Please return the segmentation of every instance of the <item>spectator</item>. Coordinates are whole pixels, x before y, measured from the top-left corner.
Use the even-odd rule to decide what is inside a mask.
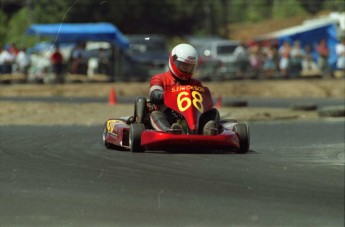
[[[279,58],[277,50],[272,44],[269,44],[268,46],[262,49],[262,52],[264,61],[263,65],[264,77],[267,78],[273,78],[278,68],[277,67],[277,63],[279,60]]]
[[[16,59],[16,63],[18,67],[19,72],[23,74],[24,76],[24,80],[27,81],[28,76],[28,72],[31,62],[30,63],[30,58],[26,51],[26,47],[22,47],[18,54],[17,55]]]
[[[292,76],[297,77],[299,76],[302,69],[302,61],[304,57],[305,54],[300,42],[301,41],[296,40],[294,43],[293,47],[291,48],[290,57],[291,67],[290,65],[291,74]]]
[[[0,75],[3,74],[3,65],[2,61],[3,61],[1,58],[3,57],[1,57],[3,50],[2,45],[0,42]]]
[[[325,76],[329,71],[328,59],[329,55],[329,49],[327,45],[326,39],[324,37],[316,47],[316,50],[318,54],[318,66],[321,71],[323,76]]]
[[[72,66],[71,73],[74,74],[78,74],[87,75],[88,65],[88,58],[86,50],[85,52],[86,44],[85,42],[81,42],[83,43],[78,43],[76,47],[72,52],[71,54],[72,60]]]
[[[19,52],[19,49],[17,47],[15,42],[13,42],[9,47],[8,52],[9,50],[9,53],[13,55],[15,58]]]
[[[243,78],[249,66],[249,53],[247,47],[244,42],[241,42],[235,49],[233,54],[235,58],[236,64],[237,62],[238,69],[236,77],[241,78]]]
[[[261,50],[261,46],[260,48],[259,44],[254,44],[254,45],[250,47],[250,54],[249,58],[251,70],[253,74],[252,77],[254,79],[259,78],[261,74],[263,63],[263,56]]]
[[[317,76],[321,74],[321,71],[320,71],[317,63],[313,60],[313,56],[312,49],[310,45],[306,45],[304,49],[305,53],[304,57],[302,61],[302,68],[301,75],[306,76]]]
[[[12,66],[14,62],[15,59],[13,55],[11,53],[10,55],[9,49],[8,47],[3,49],[0,46],[0,65],[1,73],[4,74],[11,74],[12,72]]]
[[[283,45],[279,48],[278,53],[279,51],[279,59],[280,57],[279,63],[279,67],[280,73],[282,77],[286,78],[289,76],[290,62],[290,56],[291,46],[289,42],[288,41],[284,41]]]
[[[342,37],[341,38],[341,42],[336,45],[337,62],[336,65],[338,70],[339,70],[343,77],[345,76],[345,36],[344,36]]]
[[[63,69],[63,57],[60,51],[59,46],[60,45],[56,45],[55,50],[51,56],[50,58],[52,65],[53,73],[55,74],[56,80],[58,83],[62,83],[64,82]]]
[[[98,73],[108,75],[109,73],[109,63],[110,57],[106,50],[103,48],[99,48],[98,57]]]

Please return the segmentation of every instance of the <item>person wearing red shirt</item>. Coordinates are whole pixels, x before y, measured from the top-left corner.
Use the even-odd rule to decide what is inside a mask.
[[[63,78],[63,57],[61,53],[58,45],[56,45],[54,53],[50,56],[51,64],[52,62],[53,72],[55,73],[56,79],[58,83],[63,83],[64,79]]]
[[[155,75],[151,78],[150,85],[149,95],[151,103],[155,104],[157,110],[153,111],[150,116],[151,126],[158,131],[173,132],[171,133],[182,134],[183,132],[182,127],[178,124],[174,122],[173,112],[164,105],[164,91],[173,86],[182,85],[202,86],[201,81],[192,78],[193,74],[195,71],[198,61],[198,54],[195,48],[188,44],[180,44],[173,48],[169,56],[169,70],[165,72]],[[214,108],[203,114],[200,120],[200,124],[202,131],[198,132],[207,135],[214,135],[218,133],[218,127],[220,118],[218,110]]]
[[[20,50],[17,48],[16,43],[12,43],[9,48],[8,50],[10,54],[12,54],[15,58],[17,56]]]
[[[317,59],[318,66],[321,71],[323,75],[321,76],[325,76],[329,71],[329,67],[328,62],[329,54],[330,50],[329,50],[326,38],[323,38],[320,42],[316,47],[316,49],[318,53],[318,61]]]

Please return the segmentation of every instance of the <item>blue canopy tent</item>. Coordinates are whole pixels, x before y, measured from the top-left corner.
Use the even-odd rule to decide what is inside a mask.
[[[106,41],[114,44],[123,49],[129,48],[129,43],[127,39],[117,28],[117,27],[110,23],[83,23],[79,24],[65,23],[60,24],[34,24],[28,28],[27,32],[29,35],[46,36],[51,37],[58,42],[66,42],[89,41]]]
[[[48,24],[34,24],[27,29],[27,34],[31,35],[35,35],[39,37],[51,37],[54,42],[59,43],[77,42],[84,41],[102,41],[109,42],[114,47],[114,51],[116,54],[115,72],[120,73],[120,59],[119,55],[120,51],[129,47],[129,42],[125,36],[117,29],[117,27],[110,23],[100,22],[102,23],[70,23]]]

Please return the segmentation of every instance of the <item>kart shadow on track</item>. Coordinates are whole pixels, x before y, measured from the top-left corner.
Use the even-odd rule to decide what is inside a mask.
[[[144,153],[153,154],[165,154],[169,155],[174,154],[178,155],[179,154],[189,154],[208,155],[233,155],[237,154],[238,155],[242,155],[242,153],[239,153],[234,150],[235,151],[227,151],[219,149],[190,149],[186,150],[178,149],[169,149],[167,150],[147,150],[146,152],[140,153],[136,153],[139,154],[146,154]],[[113,147],[112,150],[119,152],[131,152],[129,148],[117,147]],[[244,154],[260,154],[260,153],[253,150],[249,149],[247,153]]]
[[[189,154],[208,155],[243,155],[243,153],[239,153],[235,151],[227,151],[215,149],[213,150],[197,150],[193,149],[188,151],[175,149],[177,150],[158,151],[147,151],[144,153],[157,154]],[[253,150],[248,150],[248,152],[244,154],[259,154],[259,153]]]

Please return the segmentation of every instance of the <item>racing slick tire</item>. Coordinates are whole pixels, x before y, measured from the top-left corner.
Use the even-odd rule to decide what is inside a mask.
[[[239,123],[235,125],[233,129],[236,134],[238,135],[240,144],[240,148],[235,152],[243,154],[248,152],[249,151],[250,141],[250,134],[249,129],[247,125],[248,124],[241,123]]]
[[[107,149],[111,149],[112,148],[112,144],[111,144],[107,142],[106,141],[106,137],[108,133],[107,129],[108,128],[104,127],[102,139],[104,144]]]
[[[144,148],[141,145],[141,137],[142,133],[145,129],[145,127],[143,123],[134,123],[130,125],[129,136],[129,144],[131,152],[135,153],[139,153],[144,152]]]
[[[144,123],[145,115],[146,111],[147,101],[145,97],[139,96],[141,97],[137,97],[135,102],[134,119],[136,123]]]

